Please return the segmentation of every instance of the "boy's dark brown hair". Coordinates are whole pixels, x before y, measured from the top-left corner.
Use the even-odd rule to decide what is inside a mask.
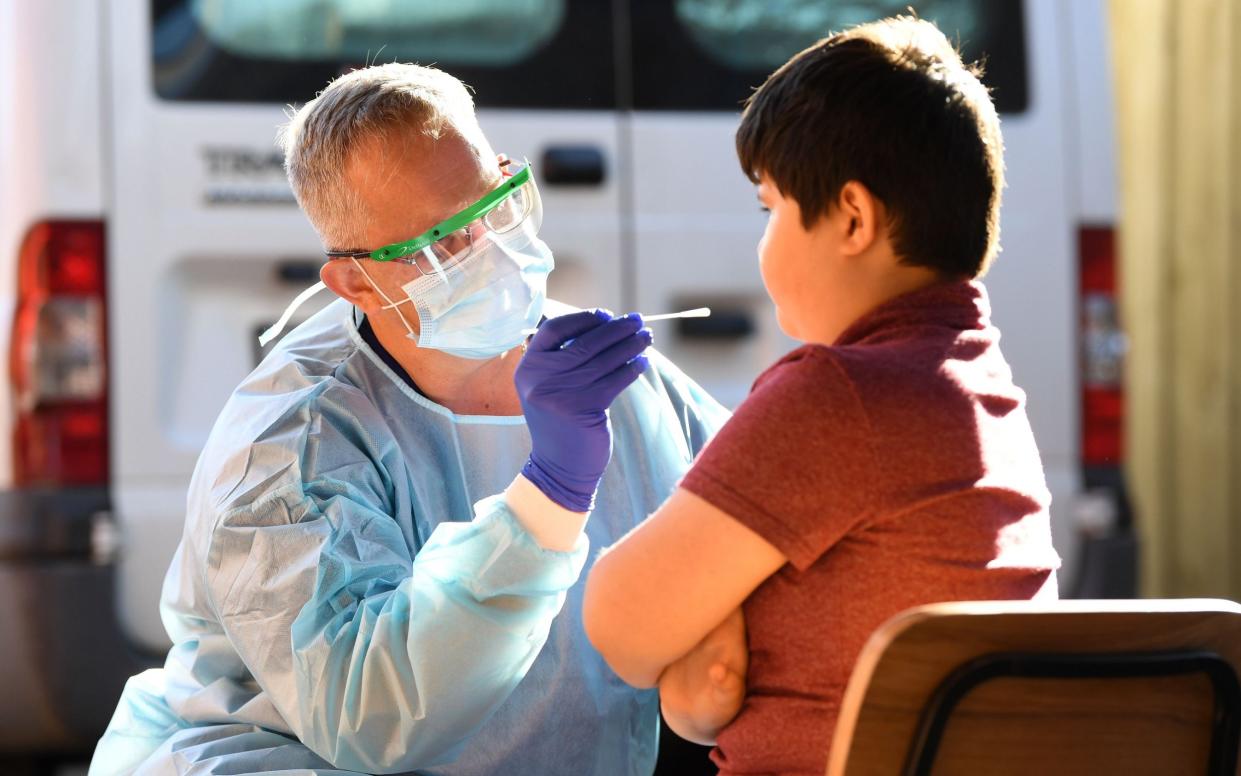
[[[932,268],[948,278],[974,278],[985,272],[998,249],[1000,195],[1003,184],[1003,149],[998,117],[977,68],[964,66],[956,49],[932,23],[908,17],[898,17],[860,26],[827,38],[802,51],[773,73],[747,102],[735,140],[743,172],[756,184],[764,173],[783,195],[795,199],[801,209],[803,226],[809,230],[834,205],[845,182],[861,182],[883,203],[892,221],[889,234],[895,251],[905,264]]]

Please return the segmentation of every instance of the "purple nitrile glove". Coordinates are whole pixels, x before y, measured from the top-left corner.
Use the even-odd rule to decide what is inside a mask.
[[[641,354],[653,340],[637,312],[616,318],[604,310],[576,312],[547,320],[533,336],[515,373],[515,384],[532,439],[532,453],[521,473],[554,502],[574,512],[588,512],[593,506],[595,493],[611,455],[611,430],[607,411],[613,400],[647,368],[647,358]]]

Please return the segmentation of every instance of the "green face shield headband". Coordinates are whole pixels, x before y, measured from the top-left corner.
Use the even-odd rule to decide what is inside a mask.
[[[485,233],[504,234],[519,227],[534,209],[538,194],[533,182],[529,162],[524,162],[512,173],[505,171],[505,178],[500,185],[466,208],[432,227],[417,237],[371,250],[328,251],[328,259],[371,259],[377,261],[397,261],[415,266],[425,274],[437,274],[469,257]]]

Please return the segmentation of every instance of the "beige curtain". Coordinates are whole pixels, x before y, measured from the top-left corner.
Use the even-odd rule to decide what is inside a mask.
[[[1127,461],[1141,543],[1143,594],[1157,596],[1216,596],[1241,599],[1241,0],[1110,0],[1120,171],[1120,277],[1124,323],[1129,335]]]

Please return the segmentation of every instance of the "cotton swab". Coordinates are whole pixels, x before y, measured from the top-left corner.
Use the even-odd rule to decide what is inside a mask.
[[[643,323],[665,320],[684,318],[698,318],[709,317],[711,313],[710,307],[702,307],[684,311],[650,316],[642,315]]]
[[[698,318],[709,317],[711,313],[710,307],[701,307],[683,311],[671,313],[653,315],[649,315],[642,314],[643,324],[647,323],[665,320],[684,318]],[[522,331],[522,336],[530,336],[537,332],[538,328],[529,328]]]

